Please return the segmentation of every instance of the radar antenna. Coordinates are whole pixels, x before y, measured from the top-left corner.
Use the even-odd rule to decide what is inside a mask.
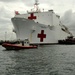
[[[34,5],[38,6],[39,5],[38,0],[35,0],[35,4]]]

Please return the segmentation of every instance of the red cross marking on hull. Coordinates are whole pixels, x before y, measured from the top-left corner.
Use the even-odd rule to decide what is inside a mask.
[[[36,19],[36,15],[35,17],[33,13],[31,13],[29,17],[27,18],[31,20]]]
[[[39,36],[36,37],[40,38],[40,42],[43,42],[43,39],[46,38],[46,34],[44,34],[44,30],[41,30],[41,33],[37,35]]]

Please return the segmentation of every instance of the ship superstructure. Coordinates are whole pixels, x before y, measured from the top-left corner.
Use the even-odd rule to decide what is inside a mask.
[[[21,40],[28,39],[30,43],[35,44],[53,44],[58,43],[59,38],[60,39],[63,39],[69,35],[70,34],[66,32],[68,32],[65,27],[61,24],[60,20],[60,16],[59,16],[56,14],[55,14],[53,10],[50,10],[41,12],[41,11],[38,6],[38,1],[36,0],[34,6],[35,4],[36,10],[32,9],[31,10],[29,13],[28,10],[26,14],[20,14],[16,11],[15,13],[17,14],[11,19],[14,27],[14,30],[16,34],[18,40]]]

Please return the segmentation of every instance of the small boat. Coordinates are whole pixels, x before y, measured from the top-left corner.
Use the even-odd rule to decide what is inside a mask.
[[[27,49],[33,49],[38,47],[34,45],[30,45],[27,43],[30,43],[26,41],[22,41],[18,44],[12,44],[8,43],[4,43],[1,45],[7,49],[5,50],[14,50]]]
[[[15,44],[4,43],[1,45],[7,49],[5,50],[14,50],[27,49],[33,49],[38,47],[36,46],[23,46]]]
[[[62,40],[58,40],[59,45],[60,44],[64,44],[71,45],[75,44],[75,38],[74,38],[70,36],[70,37],[65,38],[67,39]]]

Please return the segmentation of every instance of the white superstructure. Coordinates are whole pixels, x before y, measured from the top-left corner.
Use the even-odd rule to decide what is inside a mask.
[[[29,39],[29,42],[35,44],[53,44],[58,43],[59,38],[60,39],[63,39],[69,35],[69,34],[66,33],[67,30],[66,29],[63,25],[61,25],[60,21],[60,17],[59,16],[55,14],[53,10],[49,10],[45,12],[41,12],[39,8],[38,9],[38,4],[37,0],[36,0],[35,4],[36,6],[36,10],[34,11],[32,10],[31,12],[27,12],[27,14],[19,14],[17,11],[15,16],[16,17],[14,17],[11,19],[14,26],[14,30],[16,34],[18,40],[19,39],[20,40]],[[63,27],[64,31],[62,29]]]

